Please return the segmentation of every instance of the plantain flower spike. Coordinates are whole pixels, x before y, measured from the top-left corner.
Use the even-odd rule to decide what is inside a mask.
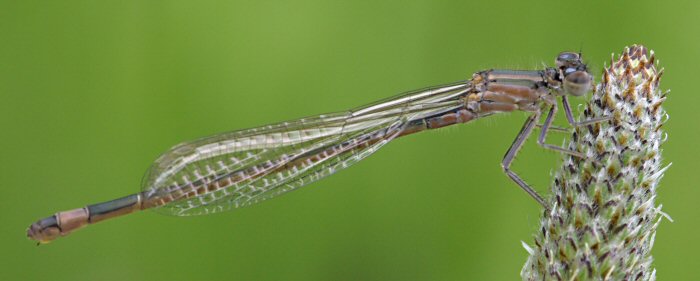
[[[656,231],[662,217],[670,219],[655,202],[657,187],[668,165],[663,167],[660,146],[666,139],[662,126],[668,118],[662,106],[667,94],[658,88],[663,69],[658,70],[654,52],[642,46],[635,45],[625,48],[617,60],[611,59],[610,65],[603,70],[602,81],[595,88],[592,98],[581,114],[581,121],[608,116],[611,120],[575,128],[567,148],[586,154],[586,158],[566,157],[554,178],[552,195],[548,201],[550,208],[543,213],[532,245],[524,244],[530,255],[521,272],[522,280],[655,280],[651,251]]]

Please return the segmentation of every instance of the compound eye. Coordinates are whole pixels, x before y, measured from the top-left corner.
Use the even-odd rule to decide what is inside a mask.
[[[557,56],[556,63],[557,67],[560,68],[563,66],[567,66],[573,62],[577,62],[581,59],[578,53],[570,52],[562,52]]]
[[[563,84],[564,88],[567,93],[575,96],[579,96],[583,95],[588,92],[591,88],[592,82],[592,76],[588,73],[584,71],[576,71],[569,74],[564,78]]]

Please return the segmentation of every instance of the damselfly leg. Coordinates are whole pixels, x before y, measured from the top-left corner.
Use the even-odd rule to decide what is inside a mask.
[[[528,117],[528,118],[503,158],[501,165],[504,172],[527,193],[541,205],[546,208],[548,208],[543,198],[532,188],[514,172],[509,168],[518,152],[531,133],[536,124],[542,112],[538,111]]]
[[[570,104],[569,104],[567,96],[562,96],[562,102],[567,120],[569,124],[573,127],[577,127],[584,126],[601,122],[609,121],[613,118],[610,116],[595,118],[579,122],[575,121],[573,115]]]
[[[545,143],[548,132],[550,126],[551,126],[552,122],[557,110],[556,104],[552,104],[549,111],[542,126],[542,128],[539,136],[537,142],[539,145],[546,149],[552,150],[570,155],[581,158],[586,157],[583,153],[575,151],[558,146],[553,145]]]
[[[557,126],[549,126],[548,128],[548,132],[567,133],[571,133],[571,129]],[[542,130],[543,126],[543,124],[538,124],[537,123],[536,128]]]
[[[535,125],[542,115],[541,110],[537,111],[528,117],[521,130],[506,153],[501,164],[504,171],[512,180],[534,199],[549,211],[549,208],[542,197],[538,193],[513,171],[510,168],[510,167],[521,147],[531,134],[534,127],[540,127],[541,131],[538,138],[537,143],[544,148],[562,153],[571,155],[575,157],[584,158],[585,154],[558,146],[547,144],[546,139],[548,133],[552,128],[552,123],[557,111],[557,106],[554,102],[549,108],[549,110],[542,125]],[[563,96],[563,103],[568,122],[574,127],[589,125],[610,120],[610,117],[605,117],[592,119],[579,122],[574,121],[572,112],[566,96]]]

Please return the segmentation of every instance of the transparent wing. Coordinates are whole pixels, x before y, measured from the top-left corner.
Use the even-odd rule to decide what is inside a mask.
[[[215,213],[260,202],[308,184],[345,168],[368,156],[385,144],[403,133],[408,126],[427,116],[458,108],[463,105],[458,97],[467,88],[467,83],[462,82],[406,94],[352,111],[329,114],[218,135],[178,145],[161,156],[154,164],[144,178],[143,186],[146,203],[165,213],[181,216]]]

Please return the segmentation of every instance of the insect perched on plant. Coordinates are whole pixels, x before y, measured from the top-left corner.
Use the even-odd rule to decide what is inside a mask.
[[[326,114],[216,135],[177,145],[158,158],[144,177],[141,192],[117,199],[55,214],[32,224],[27,231],[28,237],[41,243],[47,243],[86,225],[138,211],[155,208],[179,216],[208,214],[254,204],[306,185],[343,169],[365,158],[393,139],[419,132],[467,122],[502,112],[523,111],[531,113],[501,163],[506,174],[535,200],[546,208],[543,198],[509,168],[517,153],[536,126],[542,115],[546,115],[537,142],[545,148],[583,158],[583,153],[544,143],[557,109],[556,96],[561,96],[567,120],[573,127],[607,120],[603,118],[576,123],[567,99],[567,95],[580,96],[592,89],[592,78],[579,53],[563,52],[556,57],[556,67],[549,67],[542,70],[488,70],[475,73],[471,79],[411,92],[349,111]]]

